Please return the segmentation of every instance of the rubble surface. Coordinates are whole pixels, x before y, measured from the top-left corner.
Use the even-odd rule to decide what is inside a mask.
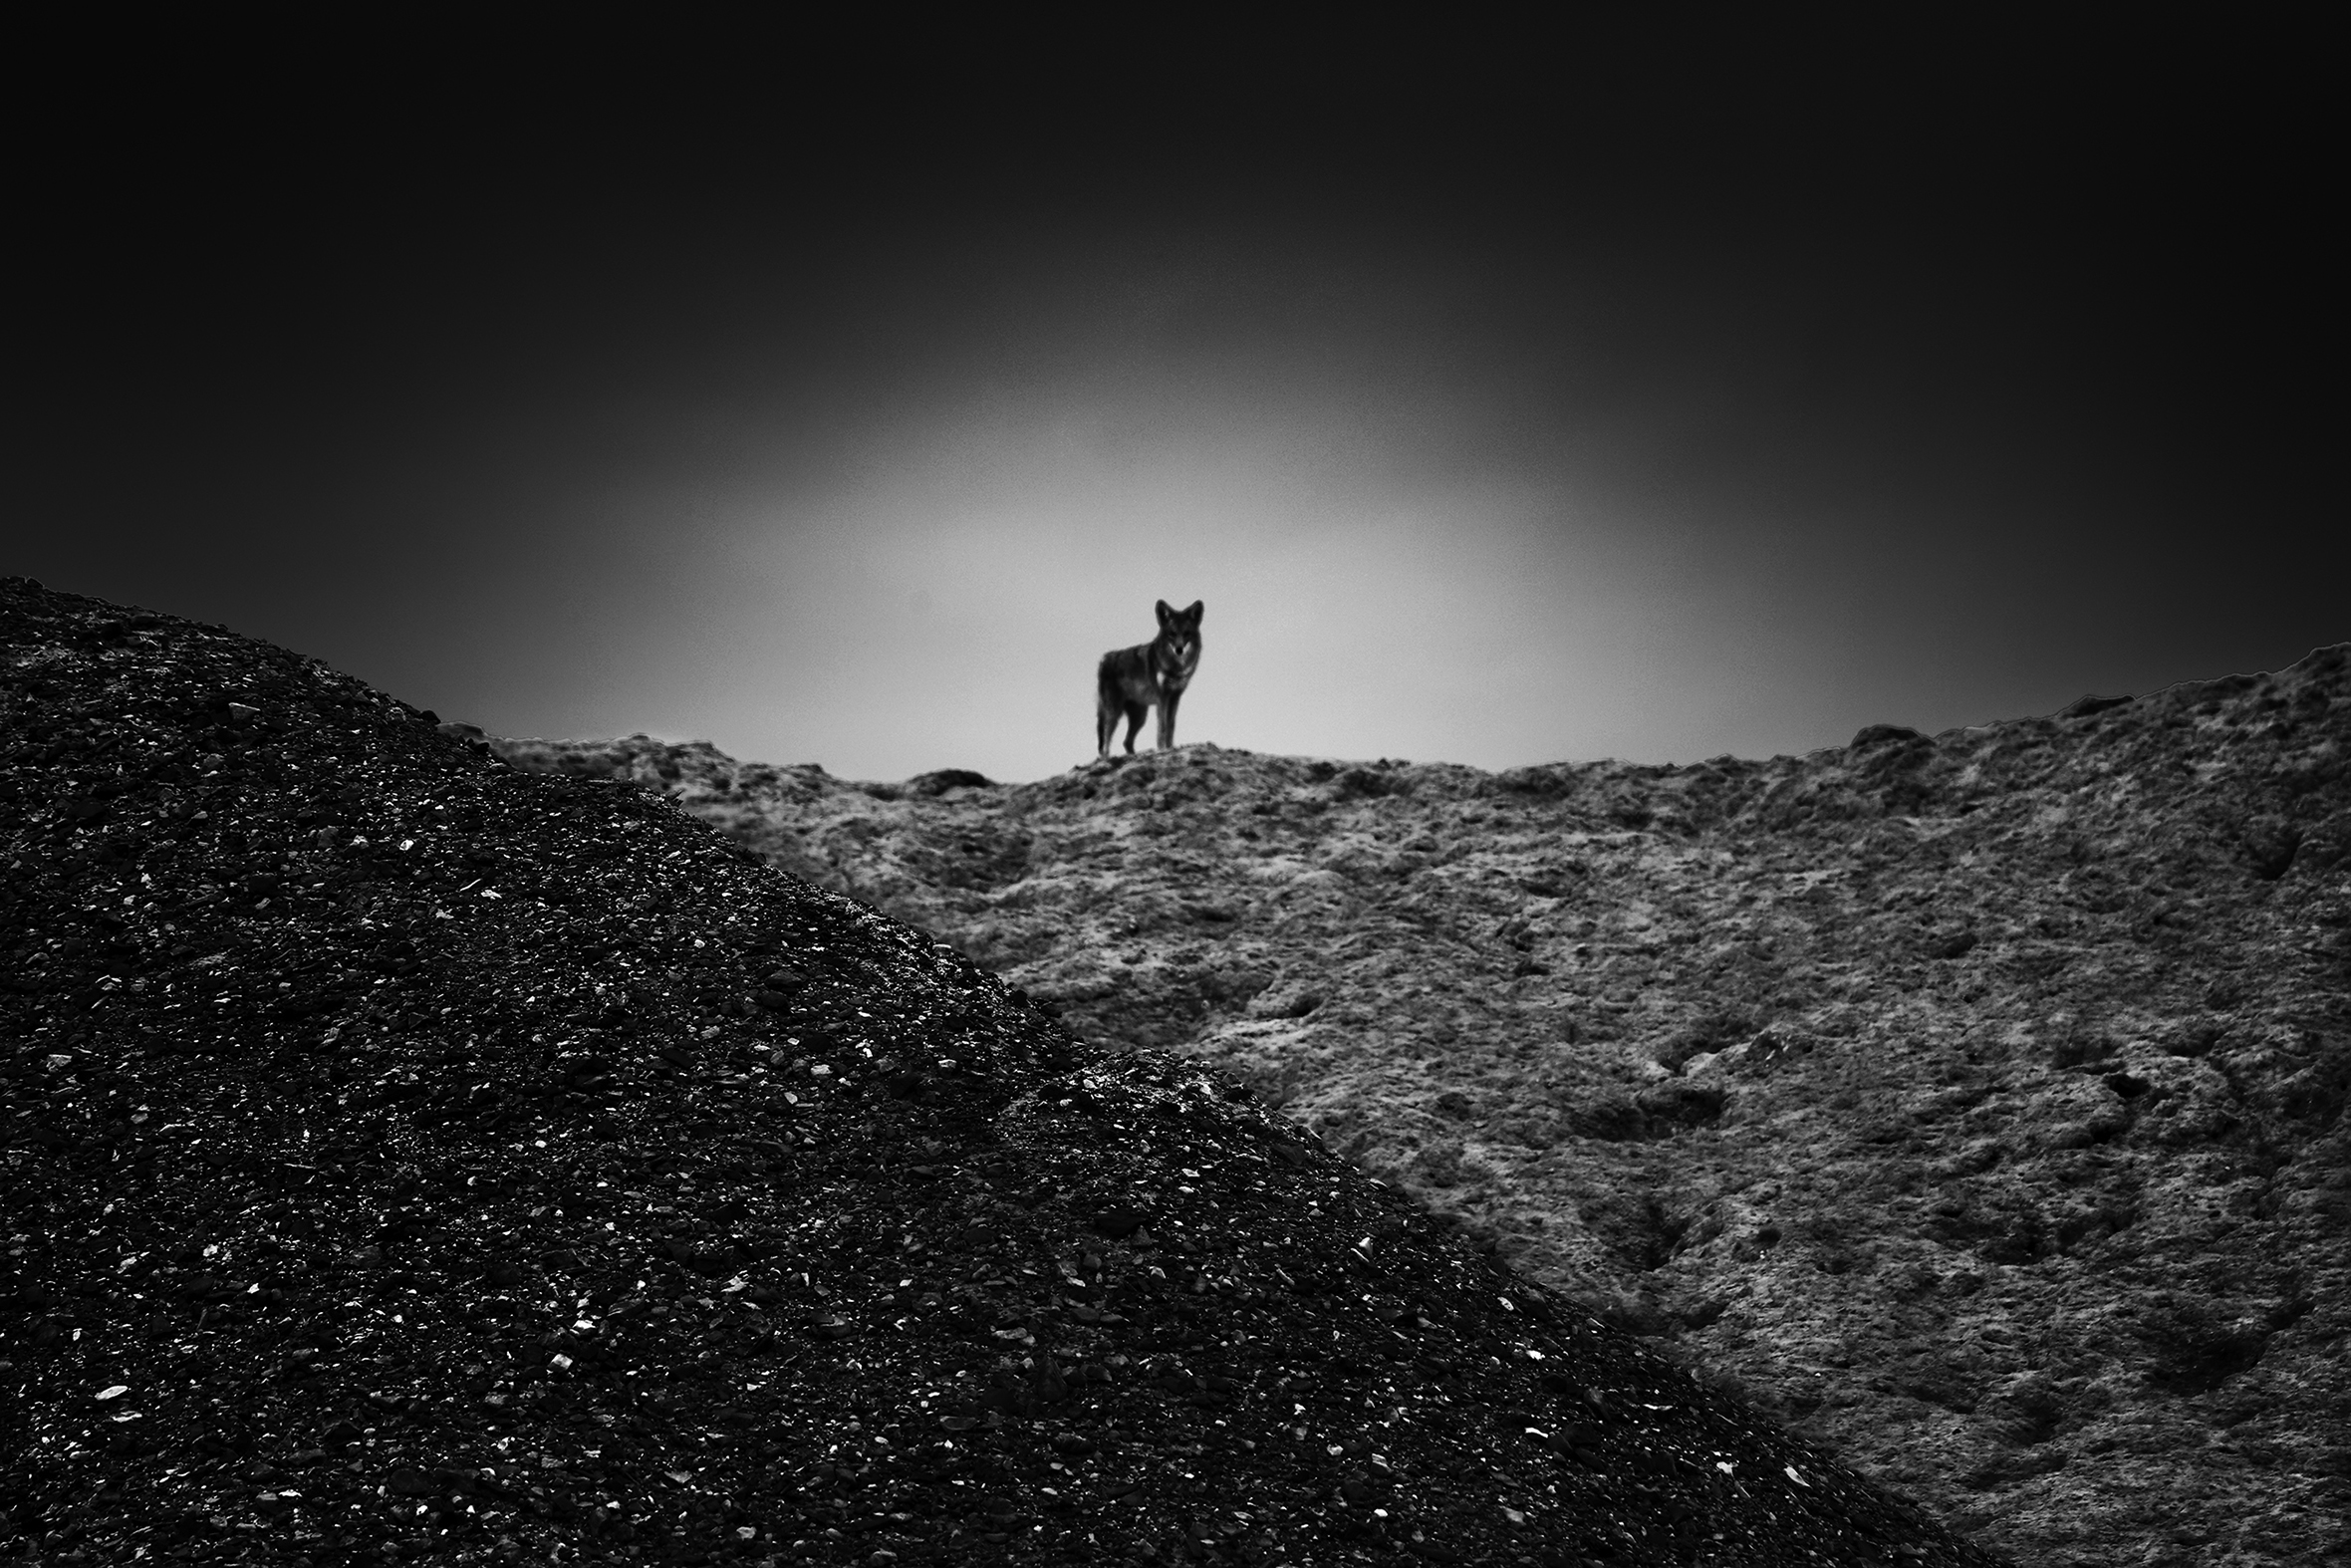
[[[499,741],[518,764],[655,787],[775,863],[916,923],[1054,1004],[1079,1036],[1111,1048],[1171,1050],[1247,1084],[1471,1239],[2022,1562],[2286,1565],[2351,1559],[2351,650],[2335,647],[2283,670],[2075,702],[2063,713],[1930,735],[1882,724],[1815,755],[1664,767],[1608,762],[1489,773],[1448,765],[1320,761],[1187,746],[1012,786],[953,771],[886,785],[734,760],[701,743]]]

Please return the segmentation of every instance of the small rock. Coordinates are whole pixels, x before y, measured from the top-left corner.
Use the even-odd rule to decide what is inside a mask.
[[[2135,699],[2129,695],[2107,695],[2085,694],[2065,706],[2060,712],[2061,717],[2085,717],[2109,710],[2129,703]]]
[[[1973,950],[1978,944],[1979,939],[1975,932],[1963,929],[1955,933],[1928,941],[1925,949],[1929,957],[1945,960],[1956,959]]]

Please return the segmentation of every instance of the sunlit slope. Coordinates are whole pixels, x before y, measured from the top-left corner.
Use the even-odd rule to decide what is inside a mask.
[[[1077,1033],[1114,1044],[1176,1046],[1252,1079],[1345,1150],[1548,1280],[1601,1306],[2025,1557],[2164,1539],[2191,1561],[2227,1543],[2248,1562],[2296,1561],[2342,1482],[2344,1301],[2351,1221],[2342,1104],[2351,1081],[2350,676],[2340,648],[2272,675],[2240,676],[1932,737],[1883,726],[1813,756],[1662,768],[1606,763],[1491,774],[1446,765],[1329,763],[1190,747],[1009,788],[951,772],[885,786],[735,762],[703,746],[504,744],[516,760],[655,783],[783,865],[922,924],[1057,1006]]]

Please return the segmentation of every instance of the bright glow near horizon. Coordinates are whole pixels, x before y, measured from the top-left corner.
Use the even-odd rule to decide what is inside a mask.
[[[1205,601],[1204,654],[1178,737],[1265,752],[1506,765],[1807,751],[1881,720],[1935,729],[2052,710],[2075,696],[2280,665],[2351,633],[2332,424],[2278,366],[2311,350],[2306,202],[2256,199],[2283,130],[2221,100],[2176,128],[2122,75],[2090,119],[2076,84],[1984,90],[2018,53],[1996,29],[1825,77],[1789,22],[1756,35],[1596,37],[1586,55],[1489,93],[1485,68],[1301,110],[1285,82],[1264,102],[1181,95],[1168,114],[1099,106],[1083,139],[1060,111],[850,140],[827,116],[717,122],[599,89],[555,114],[522,114],[508,84],[387,146],[371,140],[398,117],[320,104],[298,147],[273,117],[251,143],[206,116],[238,95],[213,89],[174,124],[178,162],[133,138],[109,176],[75,170],[72,210],[29,225],[57,247],[17,371],[1,571],[214,622],[318,655],[410,701],[509,735],[706,738],[738,756],[882,779],[950,766],[1027,780],[1089,758],[1095,659],[1151,636],[1153,601]],[[2184,195],[2173,178],[2184,146],[2232,174]],[[2177,247],[2191,229],[2229,236],[2219,259]]]

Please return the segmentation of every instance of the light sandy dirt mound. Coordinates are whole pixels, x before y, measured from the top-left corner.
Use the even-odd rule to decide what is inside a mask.
[[[2026,1562],[2308,1563],[2351,1556],[2350,1164],[2343,1107],[2351,1081],[2351,660],[2336,647],[2293,666],[1933,737],[1878,725],[1840,751],[1675,768],[1604,763],[1503,772],[1389,762],[1350,765],[1187,747],[1012,787],[949,772],[887,786],[735,761],[703,744],[500,742],[524,766],[640,779],[793,871],[922,925],[1052,1004],[1083,1038],[1185,1051],[1250,1082],[1463,1229]]]

